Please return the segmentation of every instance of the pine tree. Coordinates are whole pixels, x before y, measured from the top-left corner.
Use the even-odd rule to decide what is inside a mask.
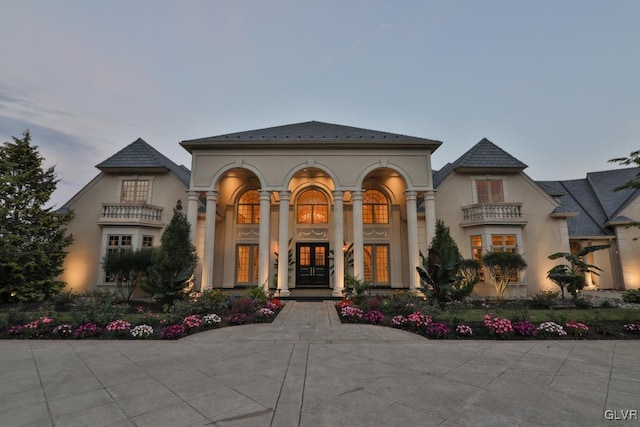
[[[54,167],[43,169],[44,158],[39,154],[37,147],[32,145],[29,131],[25,131],[21,139],[13,137],[13,142],[5,142],[0,149],[0,301],[23,301],[40,300],[57,293],[66,285],[56,278],[62,273],[66,249],[73,241],[71,236],[66,235],[65,225],[73,215],[52,212],[51,208],[44,207],[49,200],[57,185]]]
[[[150,293],[154,299],[170,305],[182,295],[189,280],[193,274],[197,261],[197,257],[195,253],[195,248],[190,241],[190,225],[186,217],[182,212],[175,210],[171,221],[165,229],[161,238],[161,245],[155,252],[153,256],[153,265],[149,268],[146,281],[141,286],[143,290]]]

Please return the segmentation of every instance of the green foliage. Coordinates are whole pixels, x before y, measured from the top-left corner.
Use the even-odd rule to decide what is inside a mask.
[[[543,291],[534,295],[532,301],[534,306],[539,307],[546,308],[550,308],[554,306],[557,298],[560,294],[559,292],[551,291]]]
[[[75,299],[75,303],[71,311],[71,316],[74,322],[78,324],[93,322],[97,324],[104,325],[114,320],[121,319],[125,314],[127,310],[127,305],[117,304],[117,296],[111,292],[103,290],[96,290],[79,296]]]
[[[526,269],[527,264],[523,257],[518,252],[494,251],[488,251],[483,257],[483,264],[487,272],[492,279],[496,290],[498,299],[502,300],[506,290],[513,277],[517,277],[518,273]]]
[[[268,295],[263,287],[255,286],[250,286],[245,290],[245,294],[250,297],[258,301],[259,303],[264,304],[269,301],[269,295]]]
[[[141,284],[142,289],[151,294],[154,299],[164,304],[172,305],[175,299],[179,299],[185,295],[185,287],[192,276],[197,262],[197,257],[195,253],[195,248],[190,241],[190,225],[185,215],[181,212],[176,210],[171,221],[165,229],[161,238],[161,246],[153,252],[152,264],[147,271],[147,277]]]
[[[149,248],[144,248],[133,251],[128,251],[122,250],[109,253],[103,260],[103,268],[106,274],[116,276],[116,283],[117,291],[123,299],[129,301],[135,289],[141,282],[147,271],[152,264],[153,258],[153,249]]]
[[[65,249],[73,242],[72,236],[67,236],[64,226],[73,218],[71,214],[56,213],[44,206],[50,199],[57,186],[54,167],[43,169],[44,159],[39,154],[36,146],[31,145],[31,137],[29,131],[24,131],[22,139],[13,137],[13,143],[7,141],[0,149],[0,301],[38,301],[56,294],[64,288],[65,284],[56,278],[63,272],[63,262],[66,255]]]
[[[421,279],[421,288],[432,304],[442,307],[449,301],[460,301],[471,294],[475,285],[478,281],[477,273],[479,266],[475,260],[464,260],[454,240],[451,236],[449,228],[439,219],[436,224],[435,234],[430,246],[428,258],[421,253],[422,266],[416,267]]]
[[[588,246],[583,248],[575,254],[564,252],[558,252],[551,255],[547,258],[552,259],[564,258],[570,265],[562,264],[556,265],[547,272],[547,278],[560,287],[563,299],[565,298],[564,291],[565,287],[575,300],[579,291],[583,289],[586,283],[585,275],[589,273],[599,275],[598,271],[603,271],[598,267],[587,263],[583,261],[583,257],[593,252],[609,248],[611,245],[596,245],[594,246]]]
[[[193,299],[194,313],[204,314],[215,313],[219,313],[222,309],[222,308],[227,306],[229,301],[229,296],[219,289],[211,290],[213,289],[209,289],[201,292],[202,293],[192,295],[196,297]]]
[[[370,281],[360,280],[351,275],[347,275],[345,282],[345,288],[342,292],[347,296],[357,305],[363,302],[366,298],[368,292],[370,288],[371,283]]]
[[[617,163],[621,165],[633,165],[640,168],[640,150],[637,150],[630,153],[629,157],[621,157],[608,160],[613,163]],[[619,186],[612,189],[616,192],[627,190],[634,190],[640,188],[640,172],[634,176],[636,177]],[[626,227],[633,227],[640,228],[640,221],[632,221]],[[639,238],[634,238],[635,241]]]
[[[627,303],[640,303],[640,289],[632,289],[625,291],[621,296],[622,300]]]

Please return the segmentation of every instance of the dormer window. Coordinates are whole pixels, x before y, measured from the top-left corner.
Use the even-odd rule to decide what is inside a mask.
[[[502,180],[498,179],[476,179],[475,182],[477,194],[477,203],[500,203],[504,202],[503,184]]]
[[[123,203],[146,203],[148,199],[149,185],[149,180],[122,180],[121,196],[120,201]]]

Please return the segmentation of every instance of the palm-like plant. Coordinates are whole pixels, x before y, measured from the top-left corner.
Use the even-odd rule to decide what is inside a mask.
[[[574,254],[565,252],[558,252],[553,254],[548,257],[550,259],[556,259],[563,258],[570,263],[568,265],[564,264],[556,265],[547,272],[547,278],[549,279],[561,288],[562,299],[565,299],[564,288],[576,299],[579,291],[583,289],[586,283],[586,274],[594,274],[599,276],[598,271],[602,271],[602,269],[594,265],[584,262],[582,258],[591,253],[600,250],[607,249],[611,245],[596,245],[584,247]]]

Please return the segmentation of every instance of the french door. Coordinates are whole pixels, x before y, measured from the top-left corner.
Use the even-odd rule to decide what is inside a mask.
[[[296,286],[329,286],[329,268],[328,263],[329,247],[329,243],[296,243]]]

